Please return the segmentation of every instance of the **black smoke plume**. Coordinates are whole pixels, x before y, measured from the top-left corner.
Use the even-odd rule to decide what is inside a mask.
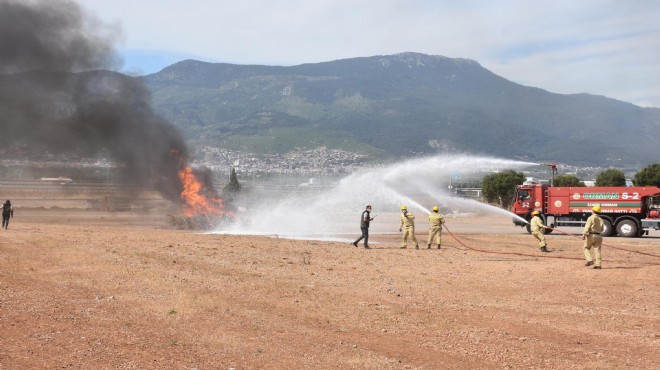
[[[43,151],[53,153],[91,156],[106,152],[121,166],[123,175],[137,184],[152,186],[171,199],[177,199],[182,188],[177,173],[187,161],[187,151],[181,136],[171,124],[154,113],[150,105],[151,97],[145,86],[137,79],[110,70],[117,67],[119,59],[113,49],[119,33],[83,11],[76,3],[65,0],[0,0],[0,134],[5,144],[30,148],[32,152]]]

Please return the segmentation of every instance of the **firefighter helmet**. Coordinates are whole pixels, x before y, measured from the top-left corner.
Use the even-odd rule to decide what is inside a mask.
[[[407,210],[407,206],[405,205],[403,205],[399,208],[402,210]]]
[[[600,205],[596,205],[592,207],[592,210],[597,213],[600,213],[601,211],[601,207]]]
[[[534,210],[532,213],[532,215],[539,215],[540,214],[538,210]]]
[[[439,211],[439,207],[437,206],[435,206],[431,209],[435,212]]]

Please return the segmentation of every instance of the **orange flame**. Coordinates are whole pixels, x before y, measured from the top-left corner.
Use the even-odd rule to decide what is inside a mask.
[[[224,211],[223,199],[212,196],[207,197],[200,193],[203,187],[202,183],[197,178],[190,167],[186,167],[179,171],[178,174],[183,186],[183,190],[180,197],[185,201],[183,212],[187,217],[191,217],[200,215],[211,216],[218,216],[229,215]]]

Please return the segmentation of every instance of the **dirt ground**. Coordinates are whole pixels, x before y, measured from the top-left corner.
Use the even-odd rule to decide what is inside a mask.
[[[606,238],[602,271],[584,267],[581,240],[564,234],[548,235],[551,254],[538,253],[532,237],[502,216],[448,218],[447,225],[457,239],[445,232],[443,249],[399,249],[398,226],[373,228],[373,249],[356,248],[348,243],[291,240],[263,237],[215,235],[172,229],[163,215],[38,210],[16,214],[7,230],[0,230],[0,369],[331,369],[342,368],[369,369],[537,369],[660,369],[660,258],[620,250],[613,247],[660,255],[660,238],[657,234],[637,239]],[[417,234],[424,248],[426,227],[420,224]]]

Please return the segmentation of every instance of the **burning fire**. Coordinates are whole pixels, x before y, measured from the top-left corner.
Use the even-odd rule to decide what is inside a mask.
[[[196,177],[191,168],[187,166],[178,172],[181,181],[183,186],[183,190],[180,197],[185,201],[183,212],[188,217],[198,216],[202,215],[207,216],[223,216],[229,214],[224,209],[223,200],[214,196],[206,196],[200,193],[203,187],[202,183]]]

